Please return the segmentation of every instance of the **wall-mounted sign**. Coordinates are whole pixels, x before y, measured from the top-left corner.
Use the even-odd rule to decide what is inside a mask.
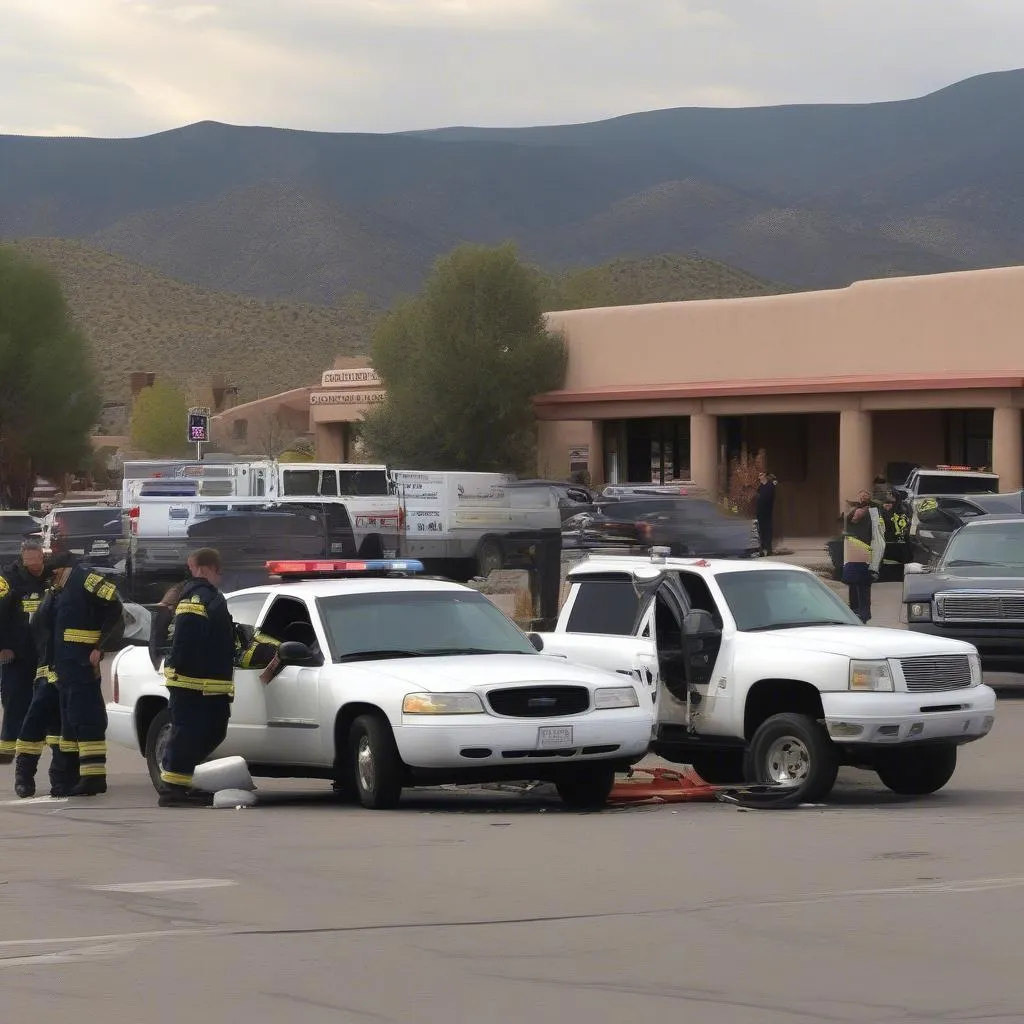
[[[387,393],[383,391],[331,391],[327,392],[312,392],[310,398],[310,405],[315,406],[362,405],[374,405],[384,403]]]
[[[342,385],[361,386],[380,386],[384,383],[377,372],[371,368],[358,368],[356,369],[330,370],[323,372],[321,386],[325,387]]]

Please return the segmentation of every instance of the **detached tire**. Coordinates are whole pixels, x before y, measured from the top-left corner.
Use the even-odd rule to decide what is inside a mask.
[[[555,781],[556,790],[563,804],[570,810],[600,810],[606,806],[615,783],[615,770],[613,766],[597,764],[577,767],[567,772]]]
[[[693,755],[690,764],[696,774],[705,782],[712,785],[739,783],[744,781],[744,755],[742,751],[710,751],[705,753]]]
[[[957,765],[958,748],[950,743],[913,749],[888,751],[877,763],[876,770],[882,783],[892,792],[907,796],[918,796],[929,795],[942,789],[951,780]]]
[[[161,779],[162,761],[171,730],[171,717],[169,708],[163,708],[152,720],[146,733],[145,753],[149,774],[154,787],[158,792],[164,787]]]
[[[840,756],[823,726],[808,715],[786,713],[771,716],[756,730],[745,759],[747,781],[757,784],[793,786],[788,803],[810,803],[822,801],[832,791],[838,774]]]
[[[405,778],[405,767],[400,757],[390,725],[386,720],[375,715],[365,715],[356,719],[351,728],[348,748],[355,796],[363,807],[378,810],[395,808],[399,804]]]

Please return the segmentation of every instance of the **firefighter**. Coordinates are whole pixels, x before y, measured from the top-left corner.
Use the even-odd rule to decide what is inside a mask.
[[[0,702],[3,708],[3,719],[0,728],[0,764],[9,764],[14,760],[18,735],[32,699],[37,666],[37,651],[31,628],[31,620],[41,603],[49,580],[42,545],[33,539],[22,542],[20,558],[0,575]]]
[[[236,637],[236,665],[243,669],[259,669],[264,670],[271,666],[277,656],[278,650],[281,642],[268,634],[256,630],[248,644],[243,647],[241,641]]]
[[[219,552],[205,547],[190,554],[188,564],[192,578],[185,586],[176,608],[171,630],[171,650],[165,661],[164,676],[170,695],[171,730],[162,764],[159,807],[211,806],[213,795],[192,789],[193,772],[223,741],[226,735],[233,692],[233,669],[238,653],[235,628],[224,597],[218,588],[222,574]]]
[[[17,742],[15,768],[15,793],[20,798],[33,797],[36,791],[35,779],[40,758],[46,746],[51,748],[50,779],[50,797],[67,797],[79,781],[77,755],[62,748],[60,699],[54,660],[54,631],[56,598],[70,572],[70,559],[62,555],[49,564],[52,574],[50,586],[31,624],[37,649],[38,668],[32,700]]]
[[[114,583],[99,572],[80,563],[73,566],[56,600],[54,648],[54,659],[62,713],[62,751],[77,755],[80,780],[71,791],[70,796],[92,796],[106,792],[106,710],[103,697],[100,665],[104,646],[114,639],[123,627],[123,608]]]

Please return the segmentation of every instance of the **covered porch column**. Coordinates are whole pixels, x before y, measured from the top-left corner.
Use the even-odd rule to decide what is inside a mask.
[[[860,410],[845,410],[840,413],[839,448],[839,481],[838,510],[841,515],[846,510],[846,501],[855,499],[860,490],[871,490],[874,473],[872,465],[872,413]]]
[[[317,422],[315,426],[315,443],[317,460],[321,462],[345,462],[347,457],[345,433],[345,423]]]
[[[705,489],[714,494],[718,488],[718,416],[702,412],[690,415],[690,475],[696,486]]]
[[[1020,409],[1010,404],[993,409],[992,444],[993,471],[999,476],[999,489],[1002,493],[1021,489],[1024,475],[1024,444],[1022,444],[1022,421]]]

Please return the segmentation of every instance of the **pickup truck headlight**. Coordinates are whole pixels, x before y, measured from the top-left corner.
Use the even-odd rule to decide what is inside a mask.
[[[968,656],[970,666],[971,680],[971,687],[979,686],[983,681],[983,671],[980,656],[976,651]]]
[[[598,688],[594,694],[594,709],[614,709],[634,707],[638,707],[639,703],[636,691],[633,687],[616,687],[612,688]]]
[[[402,712],[409,715],[443,715],[476,714],[485,713],[481,698],[474,692],[456,692],[454,693],[415,693],[406,695],[403,701]]]
[[[931,602],[927,601],[921,601],[919,602],[911,602],[906,605],[908,620],[909,623],[932,622]]]
[[[887,660],[851,660],[849,674],[849,687],[850,691],[871,692],[892,692],[894,689],[893,680]]]

